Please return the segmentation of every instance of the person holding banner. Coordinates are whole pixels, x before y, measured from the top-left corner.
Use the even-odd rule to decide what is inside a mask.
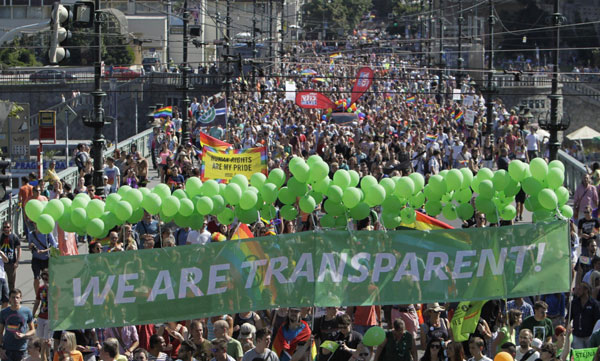
[[[377,351],[375,357],[375,361],[417,361],[418,357],[416,344],[412,334],[406,330],[404,320],[397,318],[393,322],[393,330],[387,332],[385,340],[377,347]]]

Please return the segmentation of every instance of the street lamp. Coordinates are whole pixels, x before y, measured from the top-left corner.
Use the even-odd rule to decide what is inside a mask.
[[[557,159],[557,153],[560,146],[560,142],[558,140],[558,131],[563,131],[569,128],[570,124],[570,118],[564,114],[559,117],[555,114],[553,115],[551,110],[550,112],[546,113],[544,117],[539,117],[538,122],[541,128],[548,131],[550,133],[549,144],[549,159],[553,160]]]

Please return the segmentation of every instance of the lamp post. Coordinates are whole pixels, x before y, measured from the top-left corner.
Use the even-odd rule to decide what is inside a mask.
[[[456,86],[458,89],[462,89],[463,68],[464,64],[464,60],[462,57],[462,28],[464,21],[462,4],[462,0],[458,0],[459,6],[459,15],[457,20],[458,22],[458,43],[457,66],[458,70],[456,74]]]
[[[493,117],[494,109],[493,110],[494,104],[492,98],[497,92],[493,79],[494,67],[493,69],[494,55],[494,30],[495,18],[493,13],[494,7],[494,0],[489,0],[489,16],[488,20],[489,32],[489,40],[488,63],[487,85],[483,92],[485,94],[486,118],[486,135],[493,135],[493,125],[494,121]]]
[[[93,111],[90,117],[83,117],[84,125],[94,128],[94,133],[92,141],[93,164],[94,170],[92,180],[96,190],[96,195],[100,196],[104,196],[103,173],[103,167],[104,163],[103,156],[104,138],[102,132],[103,127],[105,123],[104,114],[104,110],[102,106],[102,100],[106,95],[101,86],[102,69],[101,46],[102,42],[101,37],[101,25],[100,0],[95,0],[95,11],[94,30],[96,35],[94,38],[94,48],[96,61],[94,65],[94,89],[91,93],[94,102]]]
[[[438,63],[439,70],[438,71],[439,76],[438,85],[438,96],[440,105],[444,104],[443,89],[442,90],[443,74],[443,70],[445,66],[443,59],[443,33],[444,35],[443,29],[444,25],[443,18],[443,0],[439,0],[439,54],[438,58],[439,62]]]
[[[188,93],[190,89],[189,84],[188,74],[191,70],[188,64],[188,44],[189,40],[188,29],[188,20],[189,16],[188,5],[188,1],[184,0],[183,25],[183,51],[182,78],[183,106],[182,123],[182,143],[187,145],[190,141],[190,129],[188,116],[188,112],[190,101]]]

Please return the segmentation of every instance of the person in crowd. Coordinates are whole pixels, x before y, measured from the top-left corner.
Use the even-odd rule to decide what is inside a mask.
[[[14,289],[15,287],[16,273],[21,256],[21,246],[19,238],[12,230],[12,226],[11,222],[7,220],[2,223],[2,232],[0,235],[0,243],[2,252],[7,256],[7,260],[4,264],[4,270],[6,273],[6,279],[8,283],[8,289]]]
[[[256,330],[256,342],[255,347],[245,353],[241,361],[252,361],[258,358],[264,360],[275,361],[279,361],[279,359],[275,352],[268,348],[271,342],[271,333],[270,329],[266,328],[260,328]]]
[[[214,356],[210,361],[235,361],[236,359],[231,356],[227,351],[227,345],[228,341],[224,339],[215,339],[211,342],[213,347],[211,351]]]
[[[40,314],[37,314],[37,322],[36,333],[37,337],[45,341],[49,341],[51,338],[51,331],[49,322],[48,317],[48,290],[49,274],[48,269],[43,269],[41,273],[41,278],[42,282],[36,294],[36,298],[32,312],[35,318],[38,309]]]
[[[285,361],[294,360],[296,358],[300,358],[304,357],[306,353],[310,353],[311,348],[314,341],[310,327],[308,323],[301,319],[301,310],[298,308],[289,308],[287,319],[279,328],[273,342],[273,349],[277,354],[280,360]]]
[[[40,276],[43,269],[47,269],[49,265],[49,254],[52,248],[57,249],[58,245],[52,233],[44,234],[40,232],[37,226],[32,230],[28,236],[29,244],[29,248],[32,253],[31,267],[33,272],[33,289],[37,292],[39,285]]]
[[[353,319],[353,329],[358,332],[362,335],[364,335],[368,329],[372,327],[377,325],[381,326],[381,307],[377,305],[371,306],[362,306],[348,307],[347,312]]]
[[[27,350],[28,357],[24,361],[49,361],[44,351],[47,347],[41,339],[37,338],[33,338],[28,341]]]
[[[106,165],[104,168],[104,176],[108,177],[108,182],[107,182],[110,187],[110,193],[116,193],[121,183],[121,174],[119,168],[115,164],[115,160],[112,156],[106,157]]]
[[[597,217],[593,217],[593,210],[591,206],[586,206],[583,211],[584,217],[579,220],[577,225],[578,233],[579,240],[581,244],[583,250],[587,250],[588,242],[593,239],[597,241],[597,235],[600,230],[600,222]]]
[[[325,349],[324,353],[327,358],[332,361],[345,361],[349,360],[358,347],[358,346],[362,341],[362,336],[359,332],[352,330],[352,318],[347,314],[337,315],[339,331],[334,341],[340,345],[329,358]]]
[[[166,343],[163,337],[157,334],[155,334],[150,337],[150,341],[148,353],[149,361],[169,361],[171,360],[168,355],[164,352],[166,348]]]
[[[222,339],[226,341],[227,353],[229,356],[233,357],[235,361],[240,361],[243,356],[243,352],[242,348],[241,343],[229,335],[230,326],[228,322],[224,320],[217,320],[214,324],[214,331],[216,339]]]
[[[485,347],[485,341],[478,337],[473,337],[469,342],[469,350],[472,357],[467,361],[493,361],[482,353]],[[514,336],[513,339],[514,341]]]
[[[194,343],[186,340],[182,342],[179,351],[178,356],[179,354],[179,360],[186,361],[195,361],[194,355],[196,351],[196,347]]]
[[[407,331],[406,330],[404,321],[400,318],[396,318],[393,322],[393,329],[387,332],[385,340],[377,348],[377,352],[375,356],[375,361],[386,361],[390,360],[407,361],[417,361],[418,357],[416,343],[413,337],[413,334]]]
[[[522,310],[513,308],[508,311],[507,319],[504,326],[499,329],[496,337],[493,342],[492,346],[492,350],[494,350],[494,353],[500,352],[501,345],[502,345],[508,342],[516,343],[516,335],[522,322]],[[471,348],[471,345],[468,346]]]
[[[81,352],[77,350],[77,343],[75,335],[73,332],[65,331],[60,338],[60,342],[54,355],[53,361],[60,361],[60,355],[63,354],[69,355],[72,361],[83,361],[83,356]]]
[[[579,213],[584,211],[588,207],[595,209],[598,205],[599,200],[596,186],[592,185],[589,175],[585,175],[582,179],[580,184],[577,188],[573,197],[574,201],[574,216],[573,214],[574,219],[579,219]]]
[[[194,358],[198,361],[209,361],[212,357],[211,351],[212,345],[210,341],[204,338],[204,326],[201,320],[191,320],[190,328],[189,339],[196,346],[196,350],[194,354]]]
[[[590,348],[590,337],[592,334],[594,326],[600,318],[600,304],[596,300],[591,298],[592,290],[591,285],[585,282],[580,282],[576,288],[575,297],[571,304],[571,317],[573,320],[573,333],[572,349]]]
[[[118,343],[111,342],[113,341],[111,340],[105,340],[102,344],[102,346],[99,351],[99,355],[101,360],[104,361],[116,361],[118,356],[119,356],[119,348]]]
[[[2,342],[0,345],[0,359],[8,361],[20,361],[24,358],[27,348],[27,339],[35,335],[35,329],[33,315],[30,309],[21,305],[22,298],[22,294],[21,290],[16,288],[10,291],[9,301],[10,307],[4,308],[0,313],[0,335],[2,335]]]
[[[544,301],[537,301],[534,306],[534,315],[524,319],[521,326],[521,330],[528,329],[532,334],[532,340],[534,337],[542,340],[551,341],[553,333],[552,321],[546,317],[548,306]]]
[[[428,344],[431,337],[435,337],[445,341],[451,339],[451,331],[448,319],[444,317],[441,317],[441,313],[446,310],[437,303],[428,304],[423,316],[426,320],[421,326],[420,337],[422,350]]]
[[[444,350],[442,344],[444,341],[440,339],[433,335],[428,341],[423,355],[419,361],[441,361],[445,360]]]
[[[134,350],[138,347],[139,343],[139,339],[138,335],[137,330],[135,326],[129,325],[131,326],[122,326],[106,328],[104,330],[104,335],[103,335],[105,339],[111,338],[115,338],[118,342],[118,353],[124,356],[128,359],[132,356]]]
[[[526,328],[522,328],[519,335],[519,346],[516,351],[516,355],[515,360],[524,361],[536,361],[539,357],[539,352],[535,350],[532,346],[533,336],[532,331]]]

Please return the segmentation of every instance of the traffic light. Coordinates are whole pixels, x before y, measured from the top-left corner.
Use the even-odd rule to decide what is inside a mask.
[[[73,8],[73,27],[80,28],[90,28],[94,26],[95,6],[95,2],[88,0],[81,1],[77,1]]]
[[[10,195],[7,190],[10,186],[11,181],[11,177],[10,173],[8,173],[7,169],[10,165],[10,160],[0,160],[0,201],[5,200],[7,197],[7,193],[9,197]]]
[[[68,58],[69,58],[69,51],[60,45],[63,42],[71,37],[71,32],[68,30],[69,24],[72,18],[72,14],[70,6],[62,5],[58,3],[54,3],[52,12],[51,23],[51,32],[50,47],[48,55],[50,64],[56,64]]]

